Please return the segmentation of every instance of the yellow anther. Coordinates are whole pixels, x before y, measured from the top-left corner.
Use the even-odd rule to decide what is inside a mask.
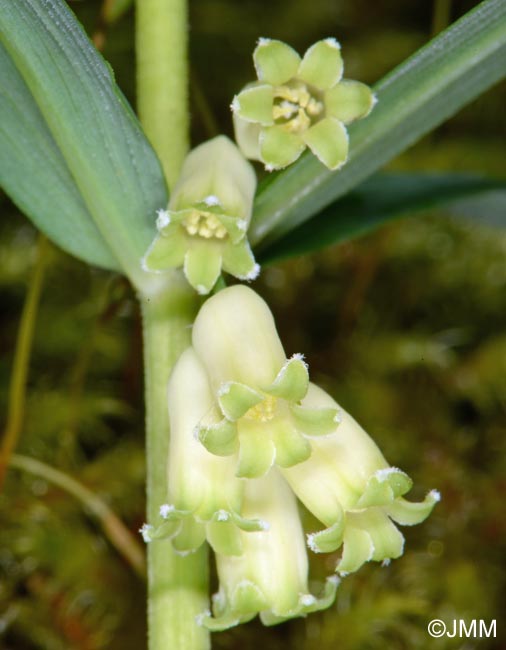
[[[211,213],[199,210],[193,210],[184,220],[182,223],[188,234],[193,236],[197,235],[207,239],[213,238],[224,239],[227,235],[227,231],[221,223],[218,217]]]
[[[273,105],[273,118],[276,119],[283,118],[288,119],[292,117],[294,113],[296,113],[298,109],[298,105],[288,101],[284,100],[278,105]]]
[[[287,122],[285,126],[288,131],[295,133],[299,133],[303,132],[308,129],[311,124],[311,120],[306,113],[304,109],[300,108],[296,117]]]
[[[277,123],[288,131],[297,134],[304,132],[321,117],[324,109],[324,104],[312,96],[306,85],[301,82],[293,82],[297,85],[285,85],[274,88],[274,105],[272,111],[273,118]]]
[[[267,395],[263,401],[249,409],[243,417],[261,422],[266,422],[272,420],[276,414],[277,404],[277,398]]]
[[[323,103],[318,101],[313,98],[311,98],[306,108],[306,112],[311,116],[316,116],[320,114],[323,110]]]

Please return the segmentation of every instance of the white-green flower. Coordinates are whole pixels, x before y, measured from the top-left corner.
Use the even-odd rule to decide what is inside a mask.
[[[301,502],[328,528],[308,536],[308,544],[314,552],[332,552],[343,546],[342,558],[335,569],[342,575],[356,570],[368,560],[385,561],[399,557],[403,553],[404,538],[392,521],[405,525],[419,524],[429,515],[440,496],[436,491],[430,492],[422,503],[407,502],[403,497],[412,487],[412,480],[401,470],[389,466],[375,443],[350,415],[341,409],[342,421],[330,435],[312,440],[313,452],[310,459],[294,467],[280,470]],[[339,408],[332,398],[317,386],[310,384],[307,395],[302,403],[309,408]]]
[[[262,532],[240,532],[244,552],[239,556],[227,556],[218,554],[216,558],[219,581],[219,591],[213,598],[213,615],[206,613],[199,617],[199,622],[213,630],[222,630],[251,619],[258,614],[265,625],[271,625],[327,607],[333,602],[338,582],[335,576],[328,579],[322,597],[317,598],[309,592],[307,579],[308,564],[302,529],[295,499],[290,489],[277,471],[273,469],[266,477],[247,481],[243,512],[245,517],[269,521],[270,528]]]
[[[348,135],[345,125],[368,115],[375,103],[375,97],[365,84],[355,81],[342,79],[343,67],[339,44],[335,39],[329,38],[317,42],[308,49],[302,59],[290,46],[278,40],[260,39],[253,55],[258,81],[247,86],[235,97],[232,104],[236,139],[245,156],[263,162],[268,170],[284,168],[295,161],[307,146],[328,169],[336,170],[346,162],[348,155]]]
[[[185,554],[196,550],[206,539],[217,553],[241,555],[243,548],[239,530],[252,531],[263,530],[268,524],[257,519],[249,519],[241,516],[245,483],[235,476],[236,459],[232,457],[218,457],[208,452],[195,437],[195,428],[213,414],[214,402],[206,372],[192,348],[188,348],[181,356],[175,366],[170,378],[168,390],[168,402],[170,426],[169,455],[167,470],[168,488],[168,502],[160,506],[160,515],[164,523],[147,531],[151,539],[170,538],[176,551]]]
[[[201,421],[198,428],[199,439],[211,453],[224,456],[238,453],[237,476],[251,478],[263,476],[274,464],[289,468],[310,458],[312,441],[316,437],[334,431],[338,418],[338,411],[335,407],[309,408],[299,404],[306,394],[309,382],[307,366],[300,354],[287,359],[275,327],[273,317],[266,303],[250,288],[238,285],[222,290],[207,301],[201,309],[194,324],[192,338],[193,346],[209,377],[217,409],[212,420]]]
[[[157,227],[159,232],[143,259],[143,266],[146,271],[161,272],[182,266],[186,277],[192,286],[201,294],[208,294],[218,279],[222,269],[241,280],[251,280],[257,277],[259,268],[254,259],[246,235],[251,216],[253,200],[256,187],[256,177],[253,168],[243,156],[234,143],[224,136],[219,136],[193,149],[185,160],[180,177],[171,196],[168,210],[163,209],[158,212]]]

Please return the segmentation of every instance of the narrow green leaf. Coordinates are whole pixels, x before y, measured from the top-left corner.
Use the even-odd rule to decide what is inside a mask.
[[[266,246],[309,218],[352,189],[394,157],[451,116],[466,104],[506,75],[506,3],[502,0],[486,0],[394,70],[375,86],[378,103],[368,118],[351,126],[349,130],[351,144],[349,161],[341,171],[329,172],[312,155],[303,155],[296,164],[268,179],[259,189],[249,236],[251,243]]]
[[[379,173],[369,179],[311,219],[269,246],[262,252],[261,261],[265,263],[306,253],[359,236],[380,226],[390,220],[408,215],[415,212],[457,203],[462,205],[464,199],[471,200],[485,199],[499,190],[506,192],[506,181],[490,179],[468,174],[433,174]]]
[[[27,87],[6,51],[0,43],[0,77],[2,81],[0,88],[0,184],[23,212],[28,215],[38,228],[63,249],[89,263],[118,271],[120,267],[96,226],[57,146]]]
[[[0,40],[30,92],[34,102],[62,156],[86,207],[108,247],[136,285],[141,288],[146,281],[139,262],[155,235],[155,211],[167,204],[167,194],[160,165],[137,120],[115,83],[110,69],[93,46],[71,12],[62,0],[24,0],[20,2],[0,0]],[[45,227],[61,234],[64,230],[59,213],[45,218],[38,212],[38,221],[53,221]],[[26,167],[15,170],[14,174],[35,174],[31,164],[25,162]],[[19,123],[10,137],[15,140],[23,136]]]
[[[493,191],[464,200],[458,201],[449,208],[449,213],[453,216],[470,220],[476,221],[484,225],[503,228],[506,227],[506,187],[500,191]]]

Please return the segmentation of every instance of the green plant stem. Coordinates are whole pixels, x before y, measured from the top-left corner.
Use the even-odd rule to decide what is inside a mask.
[[[145,577],[145,565],[143,549],[124,524],[108,505],[91,490],[65,473],[50,466],[38,460],[23,455],[13,454],[11,458],[11,466],[39,477],[60,488],[73,496],[83,504],[87,510],[99,520],[106,536],[115,548],[141,577]]]
[[[142,124],[161,161],[170,189],[174,186],[189,145],[188,122],[187,0],[137,0],[136,34],[138,109]],[[159,522],[159,508],[167,499],[166,471],[169,439],[169,423],[167,405],[167,385],[170,372],[179,355],[190,343],[191,326],[196,312],[196,296],[180,273],[174,273],[161,290],[141,297],[144,339],[146,406],[147,500],[148,523]],[[175,554],[168,540],[158,540],[148,545],[148,633],[150,650],[204,650],[210,647],[209,632],[197,625],[196,617],[208,607],[208,581],[207,552],[204,548],[186,557]]]
[[[23,424],[25,411],[27,375],[35,327],[48,252],[48,241],[41,233],[38,238],[37,256],[23,308],[14,355],[14,359],[9,390],[7,409],[7,419],[0,449],[0,490],[1,490],[11,455],[17,445]]]
[[[187,0],[136,0],[136,35],[138,112],[145,131],[160,159],[170,188],[172,189],[189,146],[187,28]]]
[[[196,310],[195,294],[180,275],[175,273],[171,291],[159,298],[142,300],[144,340],[147,425],[147,473],[148,523],[160,523],[159,508],[167,499],[166,471],[168,451],[169,427],[167,403],[167,384],[171,368],[180,354],[190,343],[191,326]],[[148,544],[148,625],[150,650],[203,650],[209,647],[209,636],[206,630],[196,624],[196,616],[208,607],[208,584],[207,553],[203,546],[198,552],[185,557],[175,554],[169,540],[157,540]]]

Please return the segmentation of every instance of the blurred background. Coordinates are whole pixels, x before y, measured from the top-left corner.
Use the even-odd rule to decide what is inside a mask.
[[[335,605],[325,612],[268,629],[255,622],[213,636],[215,649],[369,650],[506,648],[504,615],[506,599],[506,457],[506,231],[454,213],[433,212],[395,221],[371,235],[266,268],[254,286],[272,306],[287,354],[305,352],[314,381],[326,388],[374,437],[390,463],[407,471],[416,484],[409,498],[420,499],[430,488],[440,489],[443,499],[426,523],[404,531],[407,541],[405,555],[386,568],[372,563],[342,581]],[[5,196],[1,195],[0,247],[1,337],[0,350],[0,405],[4,425],[16,343],[27,291],[32,297],[24,318],[36,326],[30,359],[26,411],[17,450],[0,495],[0,648],[7,650],[139,650],[145,647],[145,588],[142,573],[142,548],[136,532],[144,520],[143,384],[140,318],[134,295],[123,278],[86,266],[39,239],[34,229]],[[229,106],[233,94],[254,77],[251,54],[258,36],[282,38],[301,52],[321,37],[336,36],[342,44],[347,76],[373,84],[452,21],[479,3],[461,0],[242,0],[191,0],[192,124],[194,145],[219,132],[232,133]],[[389,165],[394,170],[460,170],[505,177],[506,84],[494,88]],[[114,69],[119,85],[135,106],[134,13],[127,0],[118,3],[123,12],[115,18],[110,2],[83,0],[69,3]],[[431,619],[497,619],[497,639],[430,639],[425,627]],[[318,579],[334,567],[336,557],[320,556],[312,558],[312,575]]]

